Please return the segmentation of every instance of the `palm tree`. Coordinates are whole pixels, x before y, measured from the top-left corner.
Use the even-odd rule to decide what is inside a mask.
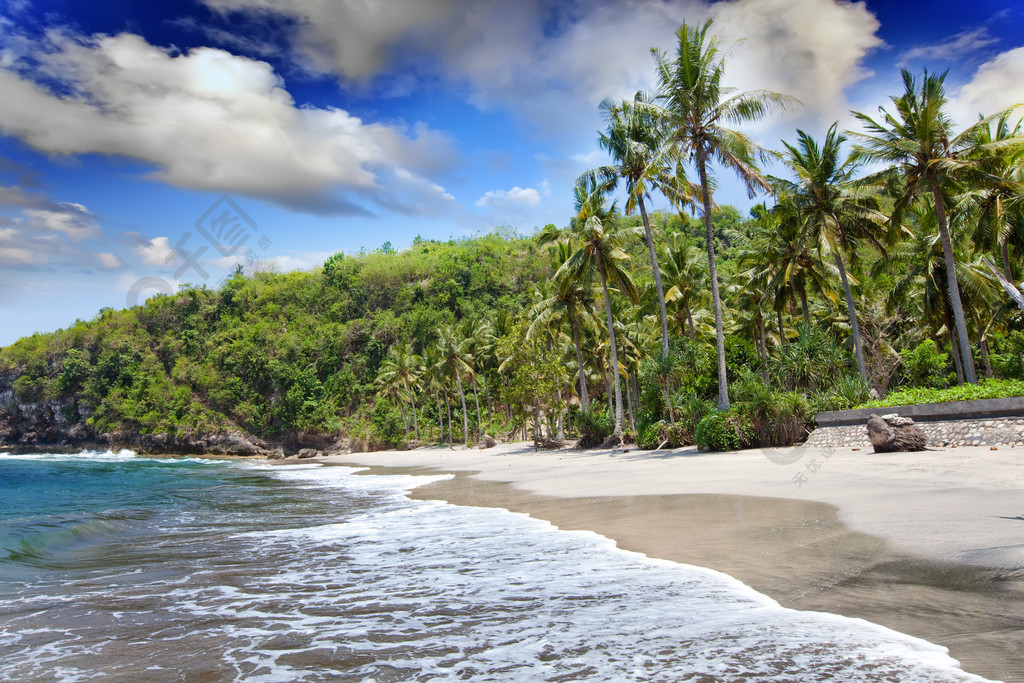
[[[462,343],[451,326],[445,326],[437,330],[441,361],[449,377],[454,376],[458,388],[463,416],[463,434],[466,447],[470,446],[470,438],[468,428],[468,416],[462,379],[463,375],[469,376],[473,375],[473,370],[464,351]],[[451,432],[451,426],[449,421],[449,432]]]
[[[688,334],[692,340],[696,340],[696,328],[694,322],[694,309],[699,303],[705,279],[704,268],[704,261],[699,248],[677,234],[673,234],[668,239],[662,250],[662,266],[665,277],[670,286],[665,295],[666,302],[674,304],[678,311],[677,323],[682,334]]]
[[[410,344],[406,343],[399,345],[393,346],[381,366],[381,370],[378,380],[383,386],[398,385],[402,387],[410,402],[416,439],[420,440],[415,394],[410,384],[418,379],[417,369],[422,362],[421,358],[414,353]],[[408,432],[408,423],[405,428]]]
[[[639,295],[636,287],[625,267],[631,258],[622,248],[623,237],[630,235],[639,236],[636,228],[617,229],[614,219],[615,205],[608,207],[605,201],[606,187],[594,178],[583,177],[574,189],[577,214],[570,224],[570,242],[576,249],[555,274],[556,278],[566,277],[576,282],[591,282],[595,269],[600,278],[605,306],[614,388],[615,435],[622,436],[623,410],[619,364],[609,284],[609,280],[632,301],[637,302]],[[541,239],[546,240],[551,238],[542,234]]]
[[[615,161],[615,165],[600,167],[589,172],[584,176],[597,178],[606,183],[609,190],[613,189],[621,178],[625,183],[628,194],[624,212],[629,215],[638,207],[643,222],[645,242],[648,250],[660,311],[662,353],[667,356],[669,352],[668,323],[661,273],[649,218],[644,199],[650,197],[651,189],[659,185],[670,167],[665,154],[659,154],[661,143],[658,121],[647,106],[648,99],[643,92],[636,92],[633,101],[625,100],[617,104],[606,98],[600,106],[608,125],[606,131],[599,133],[599,146],[607,151]]]
[[[856,238],[866,238],[884,253],[876,237],[879,224],[884,218],[879,211],[877,198],[855,190],[851,184],[858,164],[842,157],[840,147],[847,138],[838,132],[836,122],[828,130],[823,144],[819,145],[813,138],[801,130],[797,130],[798,142],[796,146],[784,142],[786,162],[796,178],[796,182],[773,178],[778,193],[790,201],[803,229],[822,256],[830,254],[838,272],[844,290],[858,371],[864,382],[868,381],[853,295],[843,253],[855,253]]]
[[[695,163],[699,176],[715,321],[718,360],[719,410],[727,410],[729,406],[722,313],[714,246],[711,189],[708,176],[708,166],[713,159],[737,174],[752,197],[758,190],[771,191],[770,186],[754,165],[753,156],[767,157],[767,152],[742,133],[726,127],[730,124],[759,120],[775,109],[783,109],[790,98],[768,91],[753,91],[736,94],[733,89],[721,85],[727,55],[719,50],[716,37],[707,35],[712,24],[710,20],[697,29],[684,24],[677,30],[678,45],[674,59],[657,49],[651,49],[655,58],[659,84],[657,100],[661,105],[652,110],[666,127],[669,142],[680,162]]]
[[[993,147],[979,143],[980,131],[992,120],[1007,115],[1012,108],[983,119],[954,136],[952,122],[945,110],[947,103],[944,87],[945,73],[938,75],[925,72],[920,84],[908,70],[902,69],[904,94],[890,98],[895,110],[893,114],[880,107],[882,118],[878,121],[863,113],[853,112],[866,128],[867,133],[853,133],[861,141],[854,149],[854,158],[889,164],[889,168],[875,175],[879,179],[897,180],[899,186],[892,218],[892,224],[899,224],[901,216],[920,193],[931,193],[945,264],[949,297],[967,383],[976,383],[976,377],[961,296],[957,280],[957,271],[947,213],[947,196],[953,192],[958,181],[967,178],[983,160],[984,153]]]
[[[566,321],[570,327],[577,360],[579,394],[581,407],[585,410],[589,407],[589,403],[582,346],[582,334],[585,320],[590,317],[596,298],[592,286],[564,275],[554,278],[554,288],[538,301],[529,312],[532,321],[527,333],[531,338],[542,329],[549,329]],[[556,273],[571,255],[570,246],[564,242],[560,242],[556,245],[555,258]]]

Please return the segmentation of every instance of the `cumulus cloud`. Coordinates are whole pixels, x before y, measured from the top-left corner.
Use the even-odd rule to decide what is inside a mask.
[[[540,194],[536,188],[522,188],[517,185],[508,190],[489,190],[474,203],[478,207],[490,206],[497,208],[513,206],[526,207],[537,206],[541,200]]]
[[[674,48],[674,32],[684,20],[693,25],[712,17],[726,44],[744,38],[733,54],[732,83],[742,88],[770,88],[802,99],[810,116],[824,123],[847,109],[844,89],[869,75],[862,66],[866,54],[884,44],[876,34],[880,24],[863,3],[840,0],[636,0],[629,2],[606,0],[574,4],[545,0],[510,2],[506,0],[408,0],[389,3],[331,2],[327,0],[204,0],[215,9],[287,16],[292,22],[294,49],[301,60],[343,78],[368,78],[399,67],[417,70],[434,69],[443,77],[470,85],[470,100],[480,108],[507,107],[549,134],[578,129],[582,120],[596,120],[595,106],[605,97],[622,98],[655,85],[650,47]]]
[[[166,267],[172,259],[174,251],[167,237],[163,236],[152,238],[146,238],[136,233],[128,233],[129,239],[136,242],[131,249],[140,258],[143,264],[160,267]]]
[[[114,254],[107,252],[102,252],[98,254],[98,258],[103,268],[114,270],[121,268],[123,264],[122,260]]]
[[[980,27],[953,35],[937,43],[916,46],[904,52],[899,56],[898,65],[904,66],[911,62],[920,61],[942,60],[947,61],[961,60],[975,52],[998,42],[998,38],[991,35],[986,27]]]
[[[9,60],[0,67],[0,88],[5,94],[5,106],[0,109],[0,131],[17,137],[38,150],[55,155],[103,154],[136,158],[155,166],[151,177],[182,188],[239,193],[266,199],[291,208],[321,213],[366,213],[365,202],[412,202],[438,211],[447,201],[433,177],[451,168],[458,161],[447,136],[422,124],[407,126],[367,122],[341,109],[297,105],[269,64],[211,48],[197,48],[185,54],[151,45],[135,34],[83,37],[54,31],[27,58]]]
[[[1000,53],[979,67],[968,82],[962,86],[951,100],[951,110],[956,121],[962,125],[966,125],[975,122],[979,115],[990,115],[1011,106],[1024,103],[1024,46]],[[1018,117],[1024,112],[1017,111]]]

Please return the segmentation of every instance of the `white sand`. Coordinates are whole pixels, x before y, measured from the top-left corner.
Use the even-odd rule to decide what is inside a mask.
[[[895,551],[932,559],[1011,569],[1024,568],[1024,448],[947,448],[917,453],[875,454],[870,450],[794,448],[723,453],[699,453],[693,448],[670,451],[535,451],[530,444],[506,444],[483,451],[432,447],[403,452],[391,451],[330,456],[327,461],[389,467],[426,467],[445,472],[469,471],[482,480],[506,482],[532,493],[566,498],[676,494],[726,494],[784,498],[824,502],[838,507],[841,520],[853,529],[888,540]]]

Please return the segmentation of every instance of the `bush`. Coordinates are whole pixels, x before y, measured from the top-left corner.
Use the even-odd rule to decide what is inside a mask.
[[[865,408],[888,407],[909,405],[1001,398],[1024,396],[1024,380],[1008,380],[986,379],[975,385],[967,384],[946,389],[912,388],[892,393],[884,399],[866,402],[856,407]]]
[[[649,450],[657,448],[663,444],[669,448],[676,448],[690,444],[692,441],[684,428],[679,424],[674,425],[660,421],[649,425],[639,436],[637,442],[638,447],[645,450]]]
[[[703,418],[696,428],[695,441],[699,447],[717,451],[737,450],[747,444],[752,436],[752,430],[747,420],[737,412],[729,411],[710,414]]]
[[[871,387],[861,379],[859,375],[842,377],[828,389],[817,393],[810,399],[810,413],[843,410],[848,410],[871,399]]]
[[[391,401],[384,399],[377,399],[371,419],[371,430],[374,441],[392,447],[397,447],[405,441],[404,423],[400,411]]]
[[[595,448],[605,441],[612,433],[614,429],[614,422],[604,407],[592,405],[587,409],[578,411],[574,416],[574,424],[580,436],[578,444],[579,448]]]
[[[995,372],[1001,377],[1009,379],[1024,379],[1024,333],[1016,331],[998,341],[998,352],[991,354],[991,361]]]
[[[914,386],[921,386],[941,389],[948,385],[947,377],[948,371],[948,354],[940,352],[935,341],[931,339],[926,339],[918,344],[913,350],[906,349],[901,352],[901,374],[905,383]]]

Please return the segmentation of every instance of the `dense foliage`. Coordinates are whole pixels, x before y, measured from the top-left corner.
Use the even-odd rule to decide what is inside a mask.
[[[608,127],[599,140],[614,162],[582,175],[575,189],[575,210],[564,226],[547,225],[529,240],[501,229],[487,236],[449,242],[417,241],[406,251],[332,256],[318,272],[235,274],[219,291],[191,287],[126,311],[104,310],[94,319],[51,334],[36,334],[0,350],[0,394],[9,387],[19,402],[54,401],[83,415],[97,432],[210,432],[237,427],[274,441],[309,432],[350,439],[358,447],[437,441],[473,443],[486,433],[511,437],[580,435],[590,445],[613,433],[646,448],[696,443],[716,449],[789,444],[804,439],[818,410],[1024,394],[1024,320],[1003,289],[1019,284],[1024,253],[1024,154],[1020,128],[1002,111],[955,133],[946,114],[942,77],[904,75],[904,91],[877,120],[860,114],[866,133],[853,135],[852,154],[846,155],[846,136],[830,126],[821,142],[802,130],[784,150],[786,178],[765,177],[754,163],[768,152],[725,124],[755,120],[788,100],[773,93],[734,94],[720,84],[726,59],[707,29],[682,26],[676,55],[656,53],[658,92],[602,105]],[[750,189],[775,194],[745,217],[730,206],[714,206],[711,170],[717,165],[737,173]],[[611,199],[616,188],[626,190],[625,215]],[[672,210],[648,211],[659,195]],[[882,170],[861,175],[864,161]]]

